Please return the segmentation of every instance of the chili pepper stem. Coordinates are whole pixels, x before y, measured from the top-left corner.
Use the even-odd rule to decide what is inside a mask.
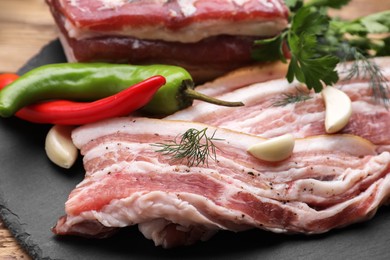
[[[244,103],[240,102],[236,102],[220,100],[206,95],[196,91],[193,89],[189,87],[188,87],[184,89],[185,96],[193,100],[200,100],[209,103],[222,106],[233,107],[244,106]]]

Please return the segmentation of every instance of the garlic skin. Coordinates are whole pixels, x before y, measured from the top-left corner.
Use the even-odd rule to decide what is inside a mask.
[[[46,153],[49,159],[54,163],[59,166],[63,168],[69,169],[75,162],[77,158],[78,154],[78,150],[72,141],[71,137],[71,133],[74,127],[70,126],[54,125],[49,131],[46,137],[45,143],[45,147]]]
[[[326,132],[330,134],[335,133],[339,131],[347,125],[352,114],[352,103],[348,95],[347,95],[342,91],[338,89],[333,87],[327,86],[322,91],[322,96],[325,103],[326,108],[325,115],[325,128]]]
[[[276,162],[284,160],[288,158],[292,154],[294,147],[295,143],[295,139],[292,134],[286,134],[281,136],[280,136],[266,140],[262,142],[250,146],[247,150],[250,154],[259,159],[270,162]]]

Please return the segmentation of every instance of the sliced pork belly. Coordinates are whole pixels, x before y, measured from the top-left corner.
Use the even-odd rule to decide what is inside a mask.
[[[390,189],[390,154],[386,152],[378,154],[373,144],[357,136],[345,135],[320,136],[297,140],[293,155],[284,161],[276,163],[268,163],[255,158],[245,151],[251,145],[265,140],[260,137],[193,122],[128,117],[112,119],[93,124],[82,126],[74,131],[72,135],[74,142],[84,156],[85,178],[71,193],[65,207],[66,215],[59,220],[52,232],[61,235],[68,234],[97,237],[105,237],[119,228],[138,224],[140,231],[157,245],[168,247],[191,244],[199,240],[206,240],[219,230],[243,231],[254,227],[277,232],[320,233],[370,218],[381,204],[388,200]],[[209,160],[207,164],[189,167],[185,161],[174,160],[156,151],[155,143],[163,143],[176,138],[191,128],[200,130],[206,128],[208,135],[215,134],[216,160]]]
[[[193,106],[165,118],[175,120],[186,120],[199,122],[253,134],[268,138],[290,133],[299,138],[317,135],[326,134],[324,125],[325,115],[325,106],[321,94],[308,93],[312,98],[303,102],[293,103],[282,106],[275,106],[289,94],[296,95],[299,91],[307,92],[302,84],[295,82],[290,84],[283,78],[241,87],[243,81],[248,82],[257,80],[249,69],[247,73],[241,72],[245,75],[244,80],[240,80],[241,76],[235,78],[234,74],[196,88],[201,92],[208,95],[215,96],[223,100],[241,101],[246,105],[238,108],[219,107],[202,102],[195,102]],[[390,151],[390,132],[386,130],[390,128],[390,111],[384,104],[373,98],[372,91],[368,78],[337,82],[336,87],[342,89],[352,100],[353,112],[348,125],[343,129],[342,133],[354,134],[367,139],[379,146],[379,149],[385,149]],[[382,58],[376,60],[377,64],[383,68],[383,75],[390,80],[390,58]],[[283,71],[283,67],[276,66],[276,71]],[[344,69],[342,65],[339,69],[341,76]],[[386,84],[390,86],[389,80]]]
[[[61,0],[46,0],[50,7],[61,34],[61,40],[69,61],[87,62],[92,61],[122,62],[142,64],[147,63],[164,63],[182,66],[188,69],[198,81],[204,81],[233,69],[253,62],[251,56],[254,40],[276,35],[288,25],[288,10],[282,0],[190,0],[186,1],[178,0],[169,1],[161,0],[128,1],[124,0],[109,1],[103,0],[94,1],[82,0],[73,1]]]

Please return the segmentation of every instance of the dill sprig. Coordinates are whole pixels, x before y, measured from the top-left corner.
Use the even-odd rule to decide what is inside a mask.
[[[151,144],[154,146],[162,148],[155,151],[171,157],[174,161],[181,160],[186,160],[186,164],[191,167],[192,166],[197,166],[206,164],[208,167],[208,159],[216,160],[216,147],[213,141],[222,140],[215,137],[216,130],[209,138],[206,134],[208,127],[201,130],[190,128],[182,135],[177,137],[173,140],[168,140],[167,143],[161,143]]]
[[[347,70],[347,74],[344,80],[350,80],[356,78],[369,79],[369,86],[371,87],[374,99],[379,102],[383,103],[387,109],[389,102],[389,89],[388,82],[386,78],[383,74],[381,68],[376,64],[374,60],[369,59],[360,52],[354,47],[349,47],[347,53],[348,60],[353,60],[351,67]]]
[[[280,107],[285,106],[289,104],[304,102],[307,100],[311,99],[312,97],[309,93],[309,92],[301,88],[297,87],[296,88],[295,92],[285,93],[282,94],[278,97],[273,99],[272,106],[276,107]]]

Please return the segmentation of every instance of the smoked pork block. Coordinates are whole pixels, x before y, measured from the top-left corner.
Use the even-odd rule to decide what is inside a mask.
[[[60,32],[60,38],[69,62],[86,62],[97,61],[140,64],[160,63],[176,65],[184,67],[190,71],[196,81],[201,82],[218,76],[236,68],[253,62],[251,54],[255,40],[274,36],[281,32],[288,25],[288,10],[282,0],[170,0],[153,0],[133,1],[117,0],[113,1],[101,0],[94,1],[84,0],[67,1],[63,0],[47,0]]]

